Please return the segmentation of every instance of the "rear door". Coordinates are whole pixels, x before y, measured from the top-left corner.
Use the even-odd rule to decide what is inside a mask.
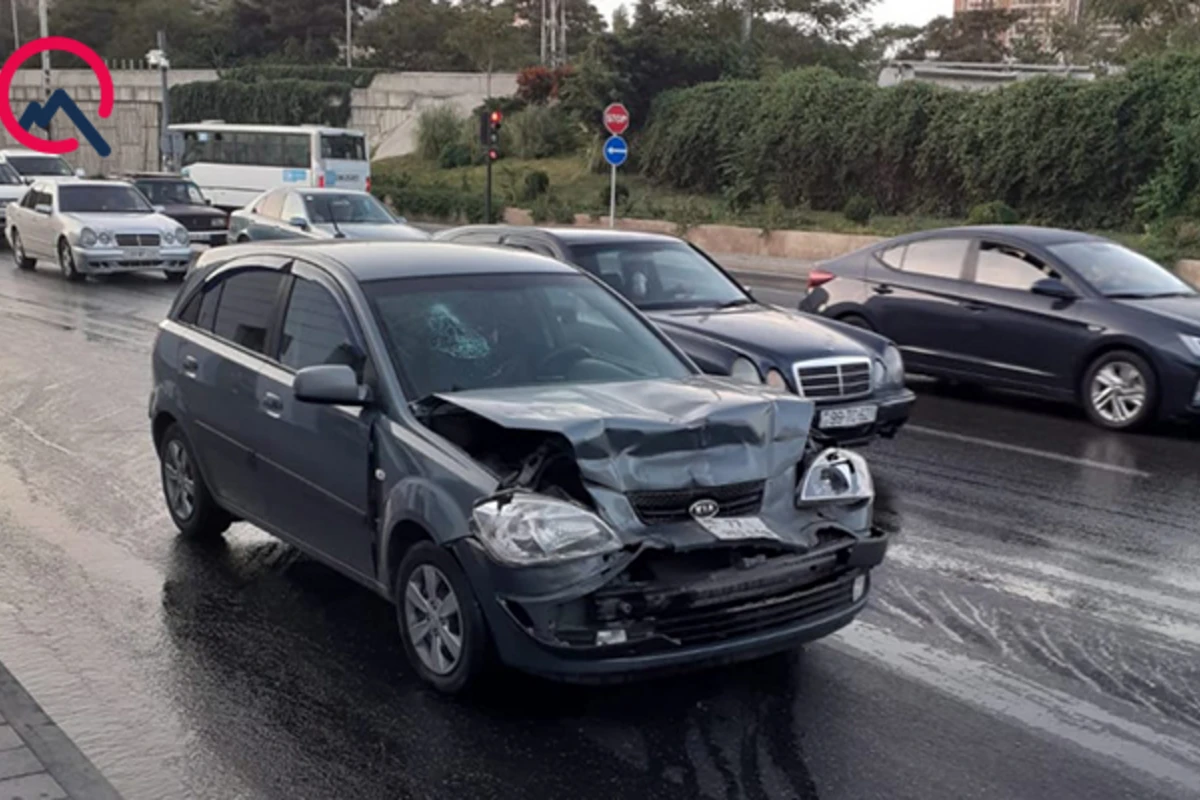
[[[965,272],[974,243],[969,237],[945,236],[912,240],[875,253],[866,274],[866,283],[869,291],[865,307],[880,333],[894,340],[904,352],[907,361],[914,371],[924,370],[936,373],[970,371],[968,354],[973,346],[971,340],[978,332],[972,327],[977,324],[964,304],[963,293]]]
[[[181,397],[188,411],[191,439],[214,492],[225,505],[253,518],[261,518],[266,510],[259,467],[254,454],[255,438],[262,423],[258,408],[268,351],[284,284],[286,259],[263,256],[238,260],[208,279],[195,310],[185,309],[185,318],[194,313],[194,322],[189,323],[196,332],[182,343],[179,355],[181,366]]]

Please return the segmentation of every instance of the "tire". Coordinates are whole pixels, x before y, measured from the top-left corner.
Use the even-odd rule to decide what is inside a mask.
[[[1108,430],[1127,431],[1142,427],[1155,417],[1158,403],[1157,379],[1152,367],[1143,357],[1132,351],[1120,350],[1103,354],[1093,362],[1085,372],[1080,388],[1080,398],[1086,414],[1093,423]]]
[[[453,556],[443,548],[427,540],[411,546],[398,569],[394,590],[398,627],[408,661],[421,679],[439,691],[448,694],[460,694],[480,686],[483,678],[493,667],[489,629],[469,582]],[[442,602],[441,612],[449,595],[442,592],[448,586],[454,593],[457,611],[444,618],[442,626],[428,626],[426,635],[414,641],[414,627],[427,618],[429,608],[410,596],[410,582],[422,598],[427,598],[430,587]],[[456,660],[449,662],[453,651],[448,643],[457,634],[459,645]],[[436,653],[440,654],[442,669],[438,669]]]
[[[875,332],[874,326],[865,318],[860,315],[854,314],[847,314],[838,318],[838,321],[848,325],[868,331]]]
[[[13,257],[17,267],[20,269],[30,271],[34,269],[36,265],[36,259],[27,258],[20,235],[16,228],[13,228],[11,236]]]
[[[68,242],[63,238],[58,245],[58,254],[59,266],[65,279],[70,282],[82,282],[86,278],[85,274],[79,271],[75,265],[73,254]]]
[[[172,423],[164,433],[159,448],[161,480],[169,514],[180,533],[187,538],[199,540],[211,540],[220,537],[232,522],[231,516],[223,509],[219,507],[209,491],[199,470],[193,449],[180,427]],[[192,488],[190,510],[174,494],[175,488],[172,484],[172,473],[190,481]]]
[[[182,283],[186,275],[186,271],[164,271],[164,276],[169,283]]]

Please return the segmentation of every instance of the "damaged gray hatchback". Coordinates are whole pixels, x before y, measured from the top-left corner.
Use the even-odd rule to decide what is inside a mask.
[[[414,671],[436,688],[453,693],[470,685],[497,661],[538,675],[567,680],[608,680],[766,655],[827,635],[852,621],[866,603],[870,570],[884,559],[888,537],[872,526],[873,484],[866,463],[855,453],[811,446],[812,402],[775,390],[703,375],[669,340],[610,288],[572,267],[531,254],[428,243],[347,242],[240,245],[207,252],[189,275],[156,339],[149,410],[168,511],[185,536],[218,537],[237,519],[252,523],[395,602],[402,641]]]

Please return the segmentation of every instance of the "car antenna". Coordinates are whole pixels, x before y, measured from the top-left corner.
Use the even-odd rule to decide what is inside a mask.
[[[327,199],[327,208],[330,220],[335,232],[335,238],[341,239],[342,238],[346,238],[344,233],[341,230],[337,222],[335,211],[334,213],[332,202]]]

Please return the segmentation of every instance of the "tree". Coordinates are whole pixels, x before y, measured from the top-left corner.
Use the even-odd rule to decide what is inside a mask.
[[[1091,43],[1126,61],[1172,49],[1192,49],[1200,46],[1200,3],[1195,0],[1093,0],[1088,9],[1089,22],[1093,25],[1106,22],[1117,25],[1122,34],[1119,46],[1110,36],[1101,35],[1098,42]]]
[[[939,17],[930,22],[926,27],[922,36],[906,48],[901,57],[908,59],[920,59],[931,58],[938,61],[977,63],[999,63],[1012,53],[1006,42],[1006,36],[1022,18],[1023,14],[999,9],[990,9],[957,14],[953,17]]]
[[[461,52],[448,46],[447,39],[457,22],[458,9],[446,0],[398,0],[385,6],[375,18],[363,26],[358,42],[371,51],[367,61],[370,65],[393,70],[429,71],[470,69],[472,64]]]
[[[614,34],[620,36],[628,33],[631,25],[631,20],[628,10],[624,4],[621,4],[613,11],[611,23],[611,28]]]
[[[511,6],[489,4],[487,0],[471,0],[463,2],[457,23],[448,34],[445,41],[446,45],[455,50],[475,68],[487,74],[487,94],[491,97],[491,76],[497,68],[519,68],[523,62],[528,63],[528,56],[518,53],[519,34],[514,25],[514,14]]]

